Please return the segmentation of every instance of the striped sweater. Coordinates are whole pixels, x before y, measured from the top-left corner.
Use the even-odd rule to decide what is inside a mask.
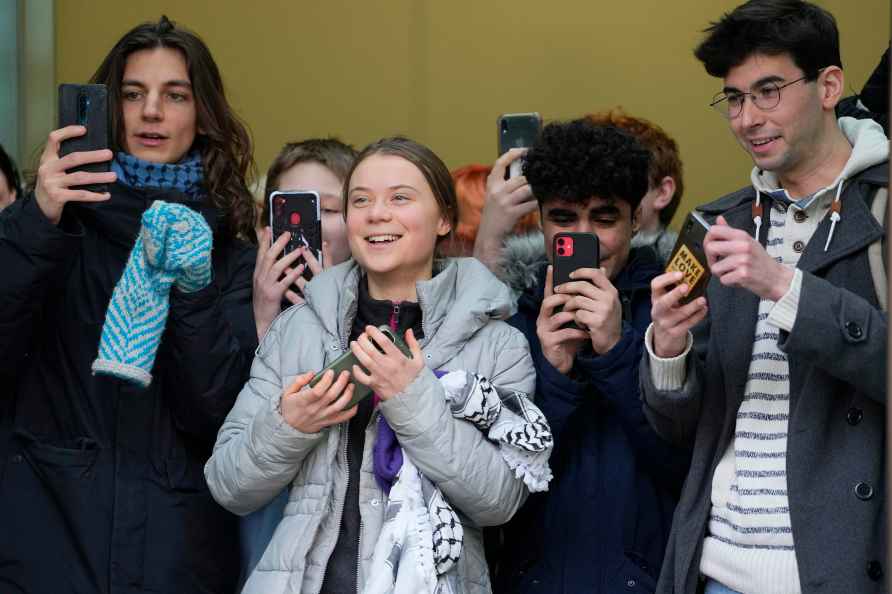
[[[801,271],[796,270],[789,292],[778,302],[762,300],[759,305],[752,352],[742,403],[737,414],[735,434],[713,475],[710,518],[700,561],[700,572],[737,591],[765,594],[796,594],[801,592],[787,497],[786,462],[789,409],[789,365],[786,355],[778,349],[779,329],[790,331],[794,325],[802,280]],[[784,199],[775,201],[767,235],[766,253],[789,267],[795,267],[802,252],[828,209],[834,195],[828,192],[814,200],[804,200],[788,207]],[[658,389],[677,389],[685,379],[676,374],[687,352],[674,359],[661,359],[652,354],[649,328],[646,340],[651,358],[654,383]]]

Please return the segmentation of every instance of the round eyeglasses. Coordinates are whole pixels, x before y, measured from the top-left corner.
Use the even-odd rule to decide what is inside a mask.
[[[774,82],[765,83],[757,87],[751,92],[744,92],[738,91],[717,93],[709,105],[725,117],[731,119],[738,117],[742,111],[745,100],[748,95],[753,104],[762,111],[769,111],[777,107],[781,98],[781,90],[796,83],[809,80],[807,75],[798,79],[780,85]]]

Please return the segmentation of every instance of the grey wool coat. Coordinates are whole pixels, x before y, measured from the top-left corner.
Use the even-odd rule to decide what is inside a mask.
[[[888,164],[871,167],[853,178],[842,194],[843,220],[838,224],[829,251],[823,251],[830,224],[825,217],[804,250],[798,266],[804,272],[796,320],[792,332],[780,331],[779,347],[788,355],[790,371],[790,410],[788,436],[787,469],[790,514],[802,591],[808,593],[882,592],[887,543],[884,536],[886,515],[884,456],[885,448],[887,315],[880,310],[867,259],[867,248],[885,232],[868,210],[865,197],[888,182]],[[736,414],[742,400],[752,348],[759,299],[747,290],[725,287],[713,278],[706,292],[711,313],[695,330],[694,351],[688,356],[687,379],[680,391],[658,392],[653,386],[648,357],[643,357],[640,377],[648,420],[666,440],[693,448],[692,464],[675,514],[658,593],[694,594],[698,587],[700,557],[711,505],[711,488],[714,471],[734,435]],[[730,225],[754,233],[750,208],[756,192],[749,187],[701,208],[711,219],[722,213]],[[763,246],[770,222],[762,225]],[[770,202],[763,211],[771,218]]]
[[[283,390],[299,373],[321,369],[344,352],[356,310],[360,269],[352,260],[319,274],[306,288],[306,304],[289,308],[274,322],[258,350],[248,382],[223,425],[205,472],[211,492],[220,504],[239,515],[261,508],[290,484],[290,494],[283,518],[243,591],[248,594],[316,594],[321,587],[327,563],[336,543],[347,484],[345,423],[308,435],[287,425],[277,407]],[[374,548],[384,520],[384,495],[374,479],[372,451],[378,414],[384,415],[417,468],[438,485],[461,517],[464,529],[464,547],[458,564],[447,574],[457,592],[480,593],[491,592],[480,527],[505,523],[526,498],[527,488],[507,467],[498,450],[474,425],[452,417],[434,369],[473,371],[489,378],[495,386],[532,393],[535,379],[528,344],[520,332],[501,321],[511,313],[513,302],[509,290],[475,259],[449,259],[431,280],[417,283],[418,301],[422,309],[424,338],[420,341],[427,366],[403,393],[380,404],[367,427],[359,490],[361,522],[360,557],[357,562],[359,588],[365,584]]]

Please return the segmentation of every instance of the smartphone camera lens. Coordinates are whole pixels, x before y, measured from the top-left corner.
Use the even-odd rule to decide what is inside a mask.
[[[561,247],[559,247],[557,251],[558,253],[558,255],[563,256],[565,253],[565,249]]]
[[[561,246],[565,244],[565,238],[561,237],[562,238],[558,238],[557,243]]]

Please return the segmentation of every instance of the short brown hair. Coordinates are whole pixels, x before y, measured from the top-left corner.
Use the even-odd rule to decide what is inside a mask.
[[[683,169],[677,144],[661,127],[645,119],[631,116],[617,108],[608,111],[589,114],[586,118],[596,125],[613,125],[633,135],[652,154],[648,174],[650,188],[656,187],[664,177],[668,176],[674,179],[676,187],[675,193],[670,203],[658,213],[660,221],[663,225],[668,225],[675,213],[683,195]]]
[[[279,189],[279,179],[287,171],[298,164],[310,162],[318,163],[329,169],[340,181],[345,181],[357,156],[356,150],[351,146],[333,137],[322,139],[315,138],[301,141],[287,143],[281,150],[267,171],[260,223],[266,225],[269,218],[269,196]]]
[[[428,147],[406,137],[396,136],[378,140],[366,146],[358,155],[345,180],[343,193],[344,197],[344,215],[346,219],[348,205],[349,182],[354,171],[362,161],[377,154],[401,157],[416,166],[425,178],[439,207],[441,215],[451,224],[449,233],[438,238],[437,244],[452,238],[458,223],[458,205],[453,181],[448,169],[441,159]]]

